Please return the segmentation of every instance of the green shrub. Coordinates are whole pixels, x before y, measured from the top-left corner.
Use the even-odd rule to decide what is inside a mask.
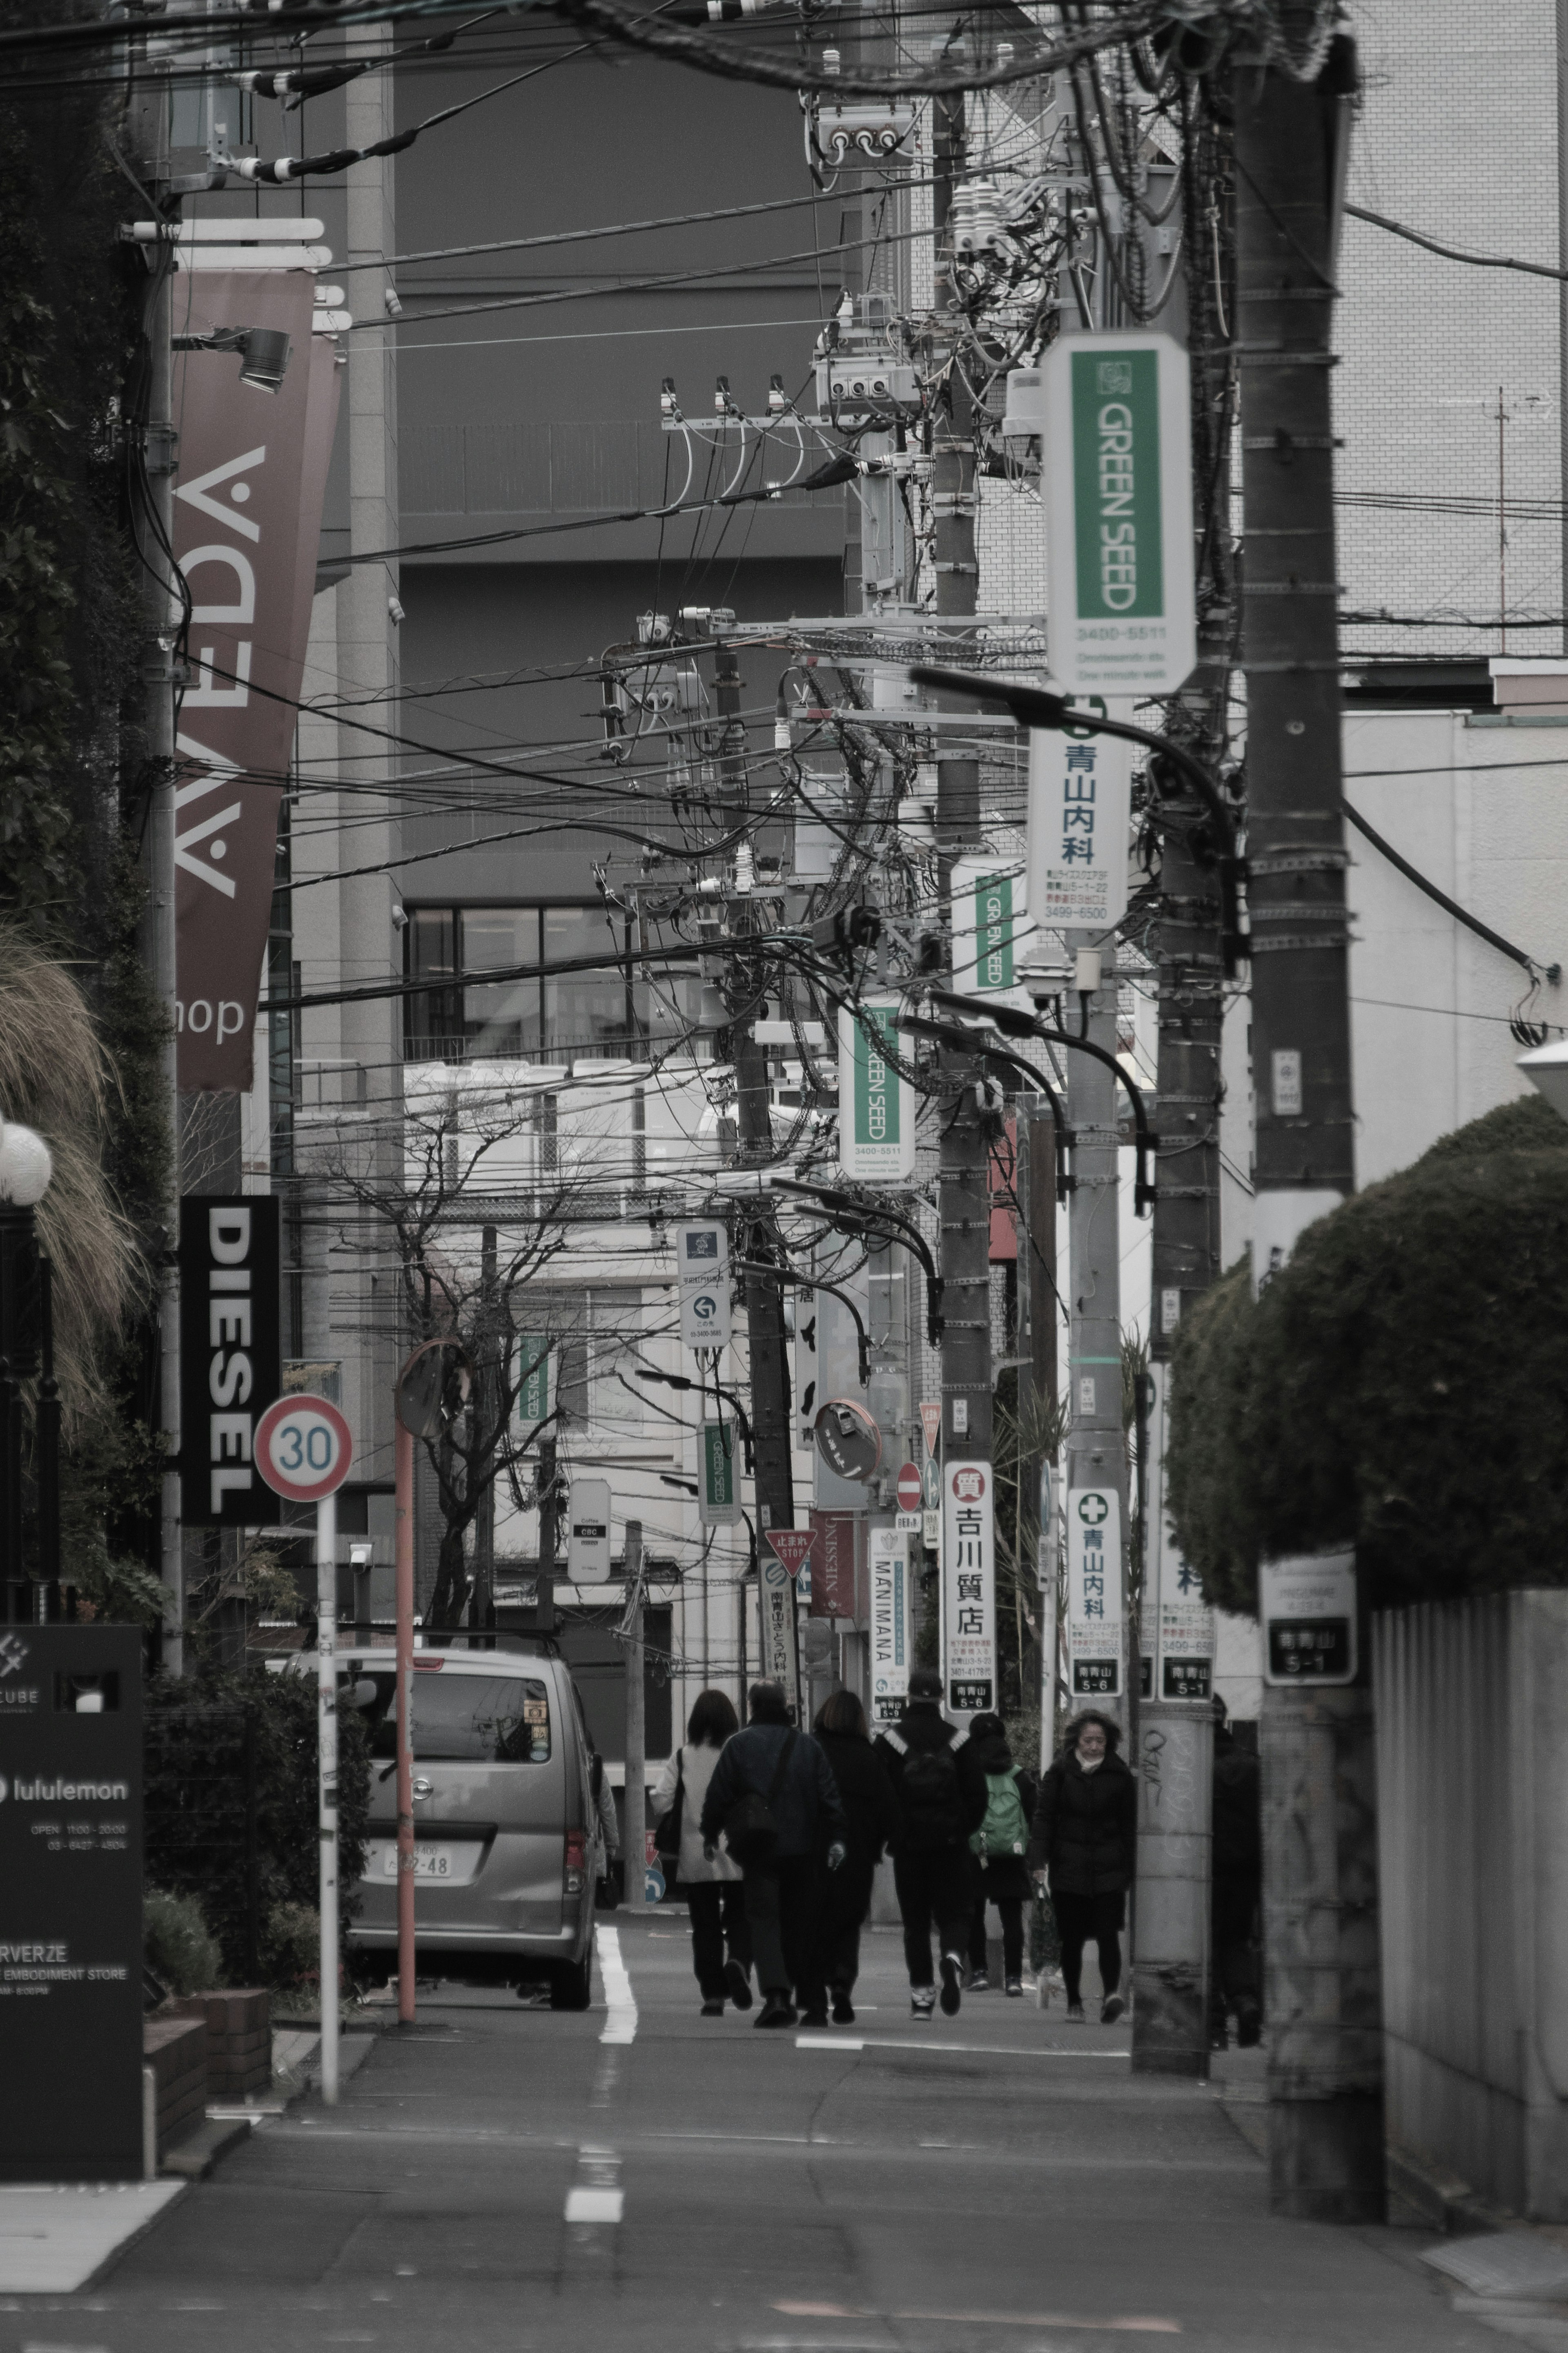
[[[184,1995],[220,1988],[227,1982],[221,1949],[209,1929],[201,1905],[196,1896],[148,1888],[143,1900],[143,1954],[148,1971],[169,1994]]]
[[[168,1886],[199,1897],[222,1949],[230,1984],[247,1981],[249,1878],[243,1726],[247,1714],[252,1723],[258,1965],[266,1972],[271,1922],[280,1907],[309,1907],[313,1922],[319,1890],[316,1683],[314,1673],[229,1673],[205,1670],[178,1681],[162,1677],[149,1688],[147,1703],[147,1838],[152,1867]],[[339,1859],[341,1919],[344,1927],[357,1910],[370,1798],[368,1746],[362,1720],[347,1708],[339,1714]]]
[[[313,1997],[319,1976],[320,1954],[320,1914],[318,1906],[300,1902],[277,1904],[267,1915],[261,1947],[262,1972],[268,1985],[283,1995],[309,1991]]]
[[[1305,1232],[1289,1264],[1254,1303],[1244,1261],[1184,1318],[1174,1355],[1166,1493],[1179,1541],[1214,1602],[1255,1614],[1258,1558],[1352,1545],[1373,1607],[1568,1579],[1568,1126],[1535,1098],[1511,1103],[1442,1141],[1411,1168],[1349,1200]]]

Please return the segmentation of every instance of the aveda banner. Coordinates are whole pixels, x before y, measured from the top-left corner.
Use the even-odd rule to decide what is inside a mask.
[[[307,646],[322,502],[336,418],[339,369],[331,340],[311,338],[314,278],[305,271],[190,271],[176,281],[175,334],[237,327],[280,328],[291,337],[292,357],[275,395],[240,384],[236,353],[176,353],[174,408],[179,434],[174,549],[192,600],[188,654],[194,675],[180,702],[176,733],[175,843],[179,1087],[185,1092],[244,1092],[250,1086],[257,1001],[270,913],[279,803],[286,783]]]

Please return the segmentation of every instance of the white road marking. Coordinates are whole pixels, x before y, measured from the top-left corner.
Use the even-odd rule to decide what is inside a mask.
[[[568,2192],[563,2217],[568,2223],[620,2223],[623,2215],[624,2193],[618,2189],[611,2189],[574,2187]]]
[[[1010,2046],[973,2045],[920,2038],[866,2037],[805,2034],[795,2037],[796,2049],[852,2052],[872,2049],[921,2051],[977,2055],[995,2055],[1047,2059],[1089,2059],[1130,2062],[1131,2051],[1108,2051],[1049,2048],[1026,2049]]]
[[[595,1939],[608,2013],[600,2039],[601,2043],[629,2044],[636,2039],[637,2010],[629,1975],[621,1954],[617,1931],[613,1926],[596,1926]]]

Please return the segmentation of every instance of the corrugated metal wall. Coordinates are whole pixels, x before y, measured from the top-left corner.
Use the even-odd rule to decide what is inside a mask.
[[[1568,1943],[1557,1933],[1563,1902],[1564,1757],[1568,1757],[1568,1593],[1532,1590],[1382,1614],[1374,1622],[1388,2140],[1431,2169],[1458,2177],[1495,2205],[1545,2220],[1562,2214],[1568,2189],[1561,2160],[1568,2104],[1558,2019],[1568,2000]]]

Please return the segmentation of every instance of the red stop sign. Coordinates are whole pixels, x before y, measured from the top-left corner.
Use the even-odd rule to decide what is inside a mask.
[[[923,1483],[921,1472],[913,1462],[906,1461],[899,1471],[897,1485],[897,1498],[900,1510],[909,1514],[921,1510],[923,1498]]]

